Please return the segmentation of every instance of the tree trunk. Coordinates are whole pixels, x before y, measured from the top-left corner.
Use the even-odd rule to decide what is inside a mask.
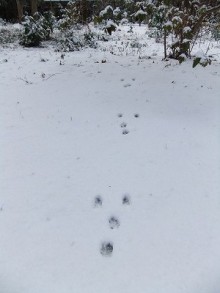
[[[24,4],[23,0],[16,0],[17,5],[17,9],[19,22],[23,21],[22,20],[23,14],[23,10]]]
[[[164,30],[164,39],[163,43],[164,47],[164,59],[168,58],[167,57],[167,38],[166,40],[167,36],[167,33],[165,28]]]
[[[37,2],[39,1],[35,0],[31,0],[31,15],[33,16],[38,10],[38,6],[37,5],[38,3]]]

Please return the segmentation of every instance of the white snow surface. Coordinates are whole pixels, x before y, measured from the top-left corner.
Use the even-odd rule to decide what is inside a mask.
[[[80,52],[66,53],[63,61],[51,48],[25,49],[0,48],[0,289],[1,293],[168,293],[220,293],[220,136],[219,94],[220,90],[220,70],[219,59],[206,68],[198,66],[192,70],[192,62],[188,61],[180,65],[174,61],[163,62],[161,53],[162,44],[147,48],[151,59],[141,58],[137,55],[119,56],[106,51],[88,49]],[[111,257],[100,255],[100,247],[103,241],[113,242],[113,252]],[[119,224],[112,230],[108,221],[111,216],[118,218]],[[102,206],[94,207],[94,200],[99,194],[103,201]],[[122,198],[127,193],[130,199],[130,205],[122,205]],[[121,134],[126,129],[129,133]]]

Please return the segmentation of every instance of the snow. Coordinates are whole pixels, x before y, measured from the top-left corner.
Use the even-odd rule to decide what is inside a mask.
[[[120,8],[118,7],[117,6],[115,10],[114,8],[113,15],[115,16],[119,15],[121,12]]]
[[[166,27],[172,27],[172,25],[173,25],[171,21],[167,21],[164,25]]]
[[[186,38],[184,39],[183,40],[183,45],[185,43],[189,43],[190,41],[191,40]]]
[[[184,27],[183,31],[184,33],[188,33],[191,32],[191,28],[189,26],[185,26],[187,27]]]
[[[172,22],[175,23],[182,23],[182,21],[181,17],[177,16],[175,16],[172,18]]]
[[[84,293],[111,292],[124,293],[164,293],[217,293],[220,289],[220,249],[220,196],[219,113],[220,71],[219,58],[206,68],[199,66],[192,70],[192,61],[186,61],[180,65],[175,61],[162,62],[162,44],[155,44],[149,40],[141,55],[135,51],[131,54],[111,54],[112,47],[116,48],[120,34],[123,41],[125,29],[115,33],[111,42],[105,44],[106,50],[87,49],[80,52],[67,53],[63,56],[51,48],[25,49],[19,47],[15,49],[0,48],[0,225],[0,292],[9,293],[68,293],[77,292]],[[144,34],[144,28],[133,27],[135,39]],[[212,47],[210,52],[216,55],[219,49]],[[102,204],[97,204],[97,197],[101,199]]]
[[[141,9],[140,9],[133,15],[136,17],[138,17],[140,15],[147,15],[147,13]]]
[[[109,28],[113,26],[113,27],[117,27],[117,26],[112,20],[108,20],[106,24],[106,28]]]
[[[99,13],[99,16],[102,17],[108,13],[109,11],[113,11],[113,9],[111,5],[107,5],[109,6],[105,6],[107,7]]]

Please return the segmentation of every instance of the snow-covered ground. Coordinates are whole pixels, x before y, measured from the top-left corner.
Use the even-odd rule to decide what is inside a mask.
[[[89,49],[80,52],[66,53],[64,59],[50,48],[32,49],[0,49],[0,293],[177,293],[220,293],[220,133],[220,81],[220,68],[219,59],[206,68],[200,67],[192,68],[192,62],[188,61],[180,65],[175,61],[162,62],[162,44],[150,44],[141,51],[118,49],[119,41],[115,40],[111,43],[103,43],[106,49],[93,50]],[[100,250],[104,242],[114,245],[110,256],[102,255]],[[218,53],[219,48],[213,48],[213,53]]]

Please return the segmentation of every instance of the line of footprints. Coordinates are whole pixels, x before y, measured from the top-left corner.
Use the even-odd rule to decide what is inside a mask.
[[[120,125],[123,130],[122,129],[122,134],[125,135],[126,135],[130,132],[129,131],[127,128],[127,123],[126,122],[122,122]],[[119,117],[117,118],[123,118],[123,114],[121,113],[120,112],[117,116]],[[138,118],[141,116],[137,113],[135,113],[134,116],[134,118]]]
[[[100,250],[101,255],[106,256],[111,256],[113,252],[114,247],[113,242],[107,241],[105,241],[101,243]],[[119,228],[120,224],[120,222],[118,218],[114,216],[111,216],[108,220],[109,228],[111,229],[115,229]],[[98,196],[95,197],[94,202],[94,206],[95,208],[99,208],[102,207],[103,203],[103,201],[102,197],[98,195]],[[122,198],[122,205],[127,206],[131,204],[130,196],[127,194],[125,194]]]

